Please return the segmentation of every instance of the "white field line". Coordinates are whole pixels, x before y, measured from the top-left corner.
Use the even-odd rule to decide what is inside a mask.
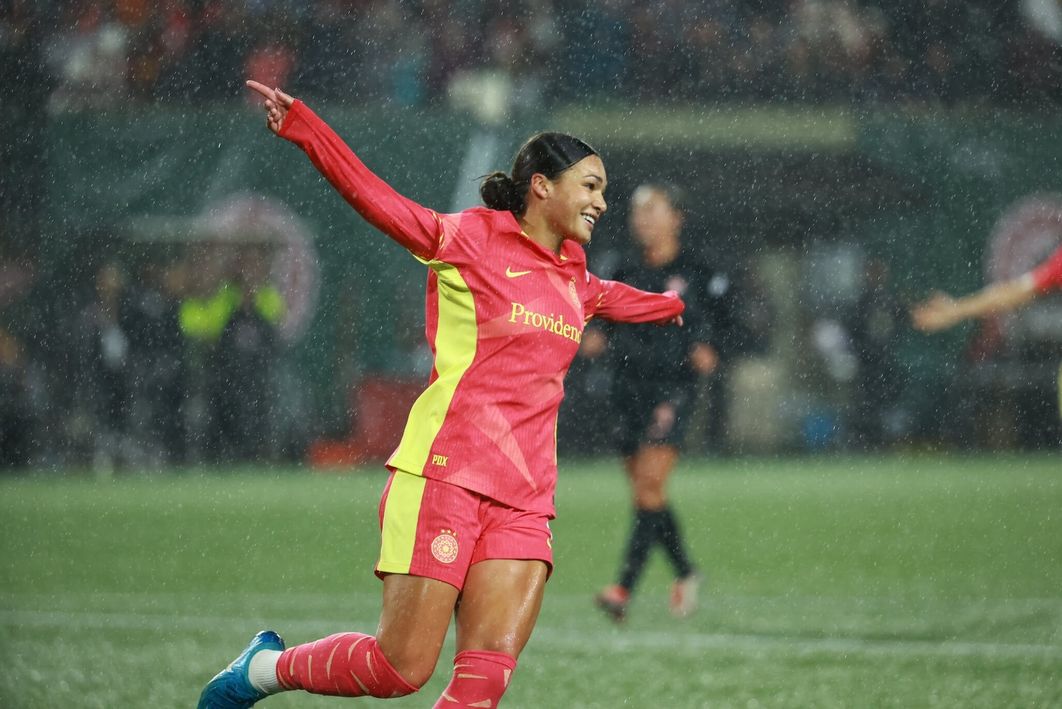
[[[809,608],[824,607],[835,610],[842,607],[849,610],[900,609],[938,607],[980,614],[1005,611],[1056,611],[1062,614],[1062,597],[978,598],[891,597],[887,596],[819,596],[794,594],[782,596],[728,595],[703,593],[703,605],[712,604],[722,607],[789,608],[796,612]],[[228,592],[193,593],[185,592],[161,592],[77,591],[53,593],[13,593],[0,590],[0,610],[4,604],[23,605],[46,599],[82,603],[89,597],[94,601],[120,602],[126,604],[169,606],[193,601],[198,604],[231,602],[235,595]],[[240,591],[239,598],[267,603],[280,597],[284,604],[317,605],[339,609],[349,607],[353,603],[380,603],[382,585],[375,582],[375,586],[366,586],[369,590],[353,590],[340,593],[316,592],[264,592]],[[591,595],[553,592],[547,589],[545,601],[548,606],[588,606]],[[655,596],[647,592],[640,596],[650,602]],[[657,594],[657,600],[667,598],[662,594]]]
[[[969,657],[987,659],[1062,660],[1062,646],[1047,644],[857,638],[814,638],[780,635],[663,632],[612,628],[598,632],[539,626],[534,630],[534,639],[549,641],[554,651],[560,647],[593,652],[639,652],[647,649],[696,653],[712,650],[735,651],[750,653],[770,652],[806,655],[817,654],[891,656]],[[375,628],[376,619],[347,621],[340,629],[334,620],[274,620],[265,625],[260,618],[148,614],[117,612],[73,612],[0,609],[0,626],[64,629],[73,632],[96,629],[152,631],[170,631],[174,630],[251,632],[265,626],[309,636],[334,632],[347,628]]]

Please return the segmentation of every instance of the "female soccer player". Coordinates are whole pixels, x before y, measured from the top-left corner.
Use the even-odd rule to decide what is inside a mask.
[[[383,579],[383,607],[376,636],[348,631],[287,649],[276,632],[264,631],[202,690],[199,707],[248,707],[269,694],[294,688],[320,694],[389,698],[415,693],[433,673],[452,615],[456,616],[457,648],[452,679],[435,707],[496,707],[535,624],[552,564],[550,529],[556,478],[555,429],[565,374],[580,342],[585,322],[594,316],[619,321],[682,324],[683,302],[676,293],[652,294],[589,274],[582,249],[605,210],[605,166],[592,148],[574,137],[550,132],[531,137],[516,155],[511,174],[493,173],[480,186],[486,207],[440,215],[400,195],[363,165],[347,145],[310,109],[282,91],[249,80],[248,86],[263,96],[269,129],[300,147],[318,169],[359,214],[427,265],[426,334],[435,358],[429,386],[413,405],[402,440],[386,466],[392,471],[380,503],[381,547],[376,573]]]
[[[642,289],[664,288],[677,290],[687,302],[688,327],[653,338],[642,326],[619,329],[608,338],[615,368],[612,396],[620,430],[618,444],[632,489],[633,519],[617,582],[597,594],[596,604],[617,622],[625,619],[630,599],[653,548],[659,544],[667,554],[675,575],[670,602],[671,613],[682,618],[695,611],[699,581],[667,495],[666,484],[678,459],[694,397],[697,377],[715,372],[720,362],[719,344],[726,341],[733,324],[732,286],[725,274],[712,272],[698,259],[682,251],[681,232],[684,221],[677,189],[669,185],[645,184],[633,191],[630,206],[630,229],[641,254],[637,262],[618,270],[616,277]]]

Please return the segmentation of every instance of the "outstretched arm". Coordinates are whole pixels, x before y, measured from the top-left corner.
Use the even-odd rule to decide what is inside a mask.
[[[615,322],[669,324],[683,325],[682,313],[685,309],[685,304],[676,292],[654,293],[640,290],[618,281],[600,279],[591,274],[592,298],[585,304],[587,317],[598,317]]]
[[[912,309],[911,314],[915,327],[924,332],[934,332],[949,328],[964,320],[988,316],[1011,311],[1021,307],[1034,300],[1038,294],[1034,280],[1029,274],[1021,277],[988,286],[977,292],[963,297],[955,298],[943,293],[936,293],[928,300]]]
[[[307,155],[318,170],[356,211],[371,224],[417,256],[425,260],[433,259],[439,246],[442,229],[438,214],[401,195],[368,169],[340,137],[302,102],[278,89],[272,89],[250,79],[246,86],[262,96],[269,130],[298,145]]]

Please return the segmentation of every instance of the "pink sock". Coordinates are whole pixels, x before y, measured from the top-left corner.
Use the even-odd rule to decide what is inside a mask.
[[[389,698],[407,695],[420,689],[406,682],[390,664],[380,650],[375,637],[358,633],[350,632],[332,635],[314,642],[289,648],[282,653],[277,663],[277,678],[283,689],[300,689],[317,694],[352,697],[369,695],[380,698]]]
[[[434,706],[434,709],[450,709],[473,708],[492,709],[497,706],[508,685],[512,673],[516,665],[516,659],[504,653],[483,651],[464,651],[456,655],[454,662],[454,673],[450,683]]]

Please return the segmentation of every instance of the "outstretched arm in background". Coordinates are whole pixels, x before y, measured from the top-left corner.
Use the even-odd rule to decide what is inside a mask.
[[[924,332],[934,332],[949,328],[964,320],[983,317],[1011,311],[1023,306],[1034,300],[1038,294],[1034,279],[1028,274],[1021,277],[988,286],[977,292],[963,297],[955,298],[943,293],[936,293],[928,300],[913,308],[911,313],[913,322],[916,328]]]

